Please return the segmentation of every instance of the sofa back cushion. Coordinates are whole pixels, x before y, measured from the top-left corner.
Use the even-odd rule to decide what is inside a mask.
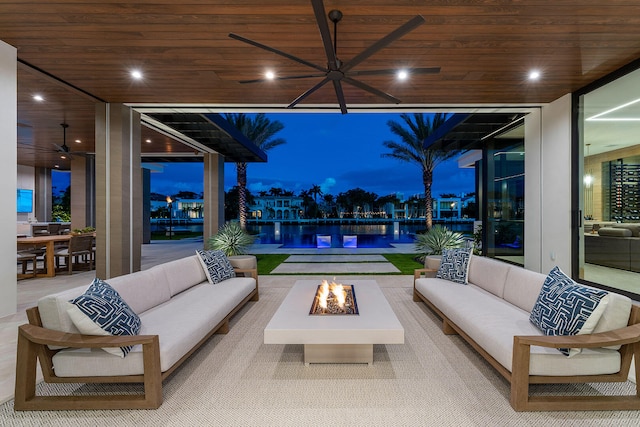
[[[162,270],[165,276],[172,296],[201,283],[208,281],[197,255],[187,257],[165,263],[155,267]]]
[[[620,228],[629,230],[632,234],[632,237],[640,237],[640,224],[632,223],[622,223],[618,224],[612,225],[613,228]]]
[[[511,266],[508,273],[504,290],[503,298],[508,302],[530,313],[539,295],[543,284],[546,278],[546,275],[516,266]]]
[[[508,272],[511,266],[508,264],[491,258],[480,256],[472,256],[470,260],[468,282],[477,286],[503,299],[504,289]]]
[[[139,314],[165,302],[171,298],[171,294],[169,284],[167,278],[162,269],[157,266],[146,270],[111,278],[106,280],[122,297],[137,314]]]
[[[598,233],[600,236],[621,237],[632,237],[633,234],[632,231],[626,228],[606,227],[598,229]]]

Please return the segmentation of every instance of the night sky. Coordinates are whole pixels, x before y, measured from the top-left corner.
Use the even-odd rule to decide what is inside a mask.
[[[390,158],[382,158],[381,154],[389,151],[381,143],[386,140],[400,140],[388,130],[387,120],[401,121],[399,114],[381,113],[351,113],[344,115],[337,113],[283,113],[277,114],[267,114],[268,119],[281,121],[286,127],[275,136],[283,138],[288,142],[268,152],[268,163],[250,163],[247,168],[248,188],[254,196],[273,187],[292,191],[297,195],[302,190],[308,190],[314,185],[321,186],[323,193],[335,195],[358,187],[381,196],[400,192],[406,197],[423,192],[421,169],[415,164],[403,163]],[[203,192],[203,163],[152,164],[151,191],[162,194],[171,195],[183,191]],[[439,165],[434,172],[433,194],[435,198],[444,193],[468,193],[474,191],[474,169],[459,169],[455,158]],[[234,163],[225,163],[225,192],[236,185],[236,169]],[[54,193],[62,191],[69,185],[68,173],[55,173],[53,177]]]
[[[277,187],[297,193],[319,184],[324,194],[337,194],[358,187],[381,196],[399,192],[406,197],[423,192],[421,169],[415,164],[404,163],[390,158],[382,158],[381,154],[390,151],[381,144],[386,140],[400,140],[388,130],[387,120],[401,121],[399,114],[381,113],[350,113],[345,115],[333,113],[297,113],[269,114],[268,119],[281,121],[286,127],[275,136],[286,139],[287,143],[268,151],[268,163],[248,163],[247,172],[248,189],[254,194]],[[202,192],[203,182],[202,164],[165,164],[162,172],[154,172],[151,176],[152,192],[171,195],[183,190]],[[459,169],[455,159],[439,165],[434,172],[433,194],[435,198],[442,193],[474,192],[474,171],[470,169]],[[225,163],[225,191],[236,185],[236,169],[234,163]]]

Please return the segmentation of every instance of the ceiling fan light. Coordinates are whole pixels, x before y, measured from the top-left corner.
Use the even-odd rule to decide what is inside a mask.
[[[397,74],[397,78],[402,81],[407,79],[409,75],[407,71],[405,70],[399,70]]]

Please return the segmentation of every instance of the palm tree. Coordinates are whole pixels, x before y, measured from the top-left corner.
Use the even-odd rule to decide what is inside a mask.
[[[384,141],[383,145],[392,151],[388,153],[383,153],[382,157],[394,158],[405,162],[417,164],[421,168],[425,197],[425,217],[427,229],[431,229],[433,213],[432,192],[433,172],[436,166],[443,161],[448,159],[455,155],[457,151],[447,151],[423,146],[424,142],[432,133],[446,122],[447,118],[446,114],[438,113],[425,115],[421,113],[416,113],[412,115],[404,114],[400,116],[404,123],[399,123],[390,119],[387,123],[392,133],[400,137],[400,142],[390,141]]]
[[[258,114],[253,118],[243,113],[229,113],[225,115],[225,119],[235,127],[258,147],[266,152],[275,147],[287,143],[283,138],[274,138],[275,134],[282,130],[284,126],[281,122],[276,120],[272,121],[263,113]],[[247,162],[236,162],[239,205],[239,220],[242,230],[246,229],[246,225],[247,213],[246,206]]]
[[[314,201],[317,205],[317,196],[319,195],[323,195],[323,193],[320,186],[315,184],[308,190],[309,194],[312,194],[314,198]]]

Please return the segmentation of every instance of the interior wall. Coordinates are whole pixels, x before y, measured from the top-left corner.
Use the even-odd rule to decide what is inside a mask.
[[[3,178],[0,182],[0,199],[4,201],[0,206],[0,221],[3,225],[0,230],[0,317],[16,313],[17,307],[17,280],[15,259],[16,247],[16,228],[15,224],[16,212],[17,166],[16,160],[17,154],[17,52],[15,48],[5,43],[0,40],[0,139],[3,145],[3,154],[0,158],[0,169],[3,173]]]

